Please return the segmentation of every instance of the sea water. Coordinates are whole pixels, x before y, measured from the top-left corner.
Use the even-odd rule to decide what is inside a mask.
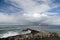
[[[3,38],[11,36],[19,35],[23,32],[21,31],[28,28],[40,31],[47,31],[56,32],[60,32],[60,27],[58,26],[50,26],[52,25],[48,26],[42,26],[36,25],[38,26],[34,25],[0,25],[0,38]]]

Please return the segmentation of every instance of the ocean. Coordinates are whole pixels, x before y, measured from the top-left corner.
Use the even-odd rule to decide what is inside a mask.
[[[47,26],[40,26],[36,25],[38,26],[34,25],[0,25],[0,38],[3,38],[11,36],[18,35],[22,34],[22,30],[29,28],[32,29],[40,31],[45,31],[56,32],[60,32],[60,26],[56,25],[58,26],[54,25],[53,27],[53,25]]]

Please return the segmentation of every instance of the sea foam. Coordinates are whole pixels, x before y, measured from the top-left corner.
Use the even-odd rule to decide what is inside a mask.
[[[27,34],[32,32],[29,30],[27,31],[25,31],[20,34]]]
[[[8,32],[0,35],[2,36],[0,38],[6,38],[10,36],[20,35],[19,34],[18,32],[10,31]]]

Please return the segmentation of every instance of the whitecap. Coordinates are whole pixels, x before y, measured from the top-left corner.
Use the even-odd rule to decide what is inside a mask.
[[[19,34],[18,32],[10,31],[1,35],[1,38],[6,38],[10,36],[20,35]]]
[[[27,31],[25,31],[20,34],[27,34],[32,32],[29,30]]]

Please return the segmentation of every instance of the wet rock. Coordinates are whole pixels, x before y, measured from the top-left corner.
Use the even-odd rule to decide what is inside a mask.
[[[32,32],[29,33],[34,34],[39,33],[39,31],[28,28],[24,30],[21,31],[28,31],[28,30]]]
[[[60,35],[59,37],[60,33],[52,32],[39,31],[27,28],[28,29],[22,31],[26,31],[30,30],[31,32],[31,33],[19,35],[9,37],[5,38],[0,38],[0,40],[60,40]]]

